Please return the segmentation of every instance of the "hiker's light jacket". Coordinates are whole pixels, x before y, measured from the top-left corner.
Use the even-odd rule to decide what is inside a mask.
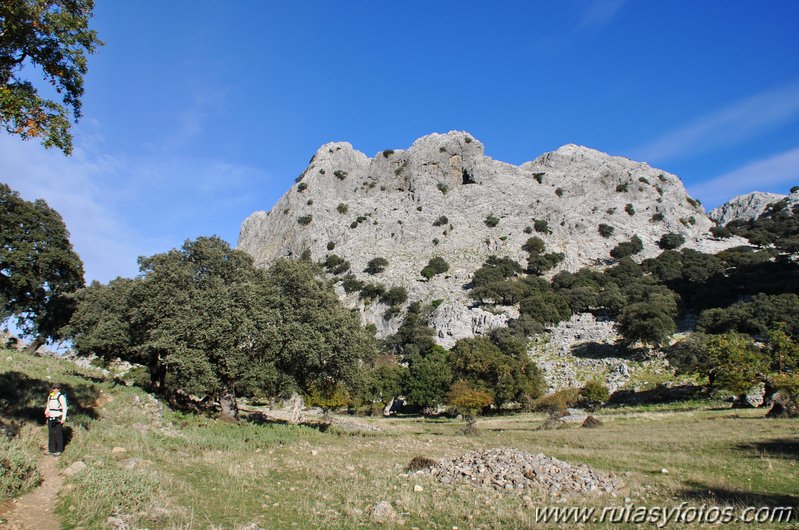
[[[67,414],[67,404],[65,396],[60,392],[54,391],[49,394],[45,410],[45,417],[48,418],[61,419],[61,421],[66,420]]]

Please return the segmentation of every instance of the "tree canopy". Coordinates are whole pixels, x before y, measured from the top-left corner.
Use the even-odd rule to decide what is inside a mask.
[[[35,338],[30,347],[34,350],[48,339],[61,339],[61,328],[69,321],[73,306],[68,295],[84,286],[82,261],[73,249],[69,239],[69,234],[60,215],[42,200],[26,201],[6,185],[0,183],[0,273],[0,316],[3,320],[15,316],[18,325],[24,334]]]
[[[0,105],[0,121],[8,132],[24,139],[41,138],[45,147],[57,147],[67,154],[72,152],[72,142],[70,116],[76,121],[81,117],[81,99],[84,93],[84,76],[87,72],[87,54],[91,54],[102,44],[95,31],[88,27],[94,6],[94,0],[3,0],[0,4]],[[62,104],[42,96],[32,82],[21,75],[25,65],[32,65],[62,98]]]
[[[219,400],[223,416],[237,417],[237,396],[260,394],[274,396],[296,391],[326,399],[326,389],[338,391],[354,382],[360,362],[376,355],[376,343],[354,314],[341,306],[330,284],[318,278],[318,267],[306,261],[279,260],[267,271],[254,268],[252,258],[216,237],[188,241],[179,249],[140,259],[141,274],[134,280],[118,279],[105,286],[95,283],[77,293],[78,307],[70,327],[76,350],[144,364],[149,369],[154,389],[173,397],[178,391]]]

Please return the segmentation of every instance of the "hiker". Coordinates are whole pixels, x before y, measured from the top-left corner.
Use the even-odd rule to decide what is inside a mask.
[[[61,385],[58,383],[53,383],[52,388],[49,394],[44,412],[48,427],[48,453],[54,456],[60,456],[64,449],[63,424],[67,416],[67,401],[66,397],[61,391]]]

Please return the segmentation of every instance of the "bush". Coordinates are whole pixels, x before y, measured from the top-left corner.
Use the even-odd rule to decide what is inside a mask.
[[[653,214],[650,220],[652,222],[659,222],[664,220],[664,214],[660,212],[656,212],[658,213]]]
[[[580,401],[583,406],[591,406],[607,402],[609,398],[609,390],[607,386],[598,380],[595,379],[587,382],[580,390]]]
[[[344,203],[339,203],[337,207],[337,211],[341,214],[346,214],[348,211],[348,205]]]
[[[562,197],[563,195],[563,189],[559,187],[557,189],[556,187],[555,193],[558,197]]]
[[[551,412],[561,412],[566,410],[579,404],[581,397],[579,388],[564,388],[536,400],[533,404],[533,409],[538,411]]]
[[[530,238],[522,245],[522,249],[532,254],[538,254],[542,253],[545,249],[545,242],[539,237],[535,236]]]
[[[297,191],[301,193],[301,192],[305,191],[308,187],[308,184],[304,182],[300,182],[297,187]]]
[[[536,172],[538,173],[533,173],[533,178],[540,184],[542,184],[542,180],[545,173],[541,172]]]
[[[361,289],[360,294],[360,298],[364,300],[369,301],[376,299],[382,296],[386,291],[385,287],[378,283],[370,283],[364,285]]]
[[[632,203],[627,203],[624,209],[625,209],[625,213],[626,212],[631,216],[635,215],[635,211],[634,207]]]
[[[710,229],[710,234],[719,239],[728,238],[732,236],[732,232],[728,229],[724,227],[718,226],[713,226]]]
[[[664,250],[671,250],[675,249],[679,247],[685,243],[685,239],[682,234],[672,233],[665,233],[661,238],[658,243],[659,247]]]
[[[484,221],[485,225],[489,227],[490,228],[496,227],[498,224],[500,220],[492,214],[489,214],[485,219]]]
[[[363,282],[359,281],[354,275],[349,274],[344,277],[342,284],[343,289],[344,287],[345,292],[349,294],[355,292],[360,291],[363,287]]]
[[[449,221],[447,217],[443,215],[433,222],[433,226],[439,227],[438,226],[446,225]]]
[[[371,274],[375,274],[383,272],[389,263],[387,259],[381,257],[377,257],[372,259],[367,263],[367,268],[363,271]]]
[[[623,242],[619,244],[611,250],[610,255],[616,259],[620,259],[639,253],[643,248],[643,244],[640,238],[636,235],[634,235],[629,242]]]
[[[329,241],[326,246],[326,247],[328,251],[332,251],[335,248],[336,244],[335,242],[331,241]]]
[[[303,226],[310,224],[312,220],[312,215],[308,214],[297,218],[297,223]]]
[[[548,226],[548,222],[544,220],[535,220],[534,223],[534,227],[536,232],[543,233],[550,233],[549,227]]]
[[[337,275],[341,274],[347,271],[350,267],[350,263],[339,256],[334,254],[328,255],[323,263],[323,265],[328,272]]]
[[[624,183],[622,184],[618,184],[616,187],[616,192],[622,193],[623,192],[627,192],[628,190],[628,183]]]
[[[423,277],[429,280],[434,276],[445,272],[449,269],[449,265],[443,258],[439,257],[435,257],[430,259],[427,265],[422,269],[421,274]]]
[[[380,296],[380,302],[392,307],[398,306],[406,302],[408,298],[407,288],[400,286],[396,287],[392,287]]]
[[[598,226],[598,230],[600,235],[604,238],[609,238],[614,232],[614,227],[603,223]]]
[[[464,416],[467,422],[471,423],[471,419],[493,403],[494,397],[490,391],[474,386],[465,380],[459,380],[452,385],[447,394],[447,404],[453,407],[456,411]]]
[[[449,187],[445,184],[441,183],[438,183],[437,185],[437,189],[443,193],[441,194],[447,194]]]
[[[348,175],[347,171],[337,170],[335,171],[334,172],[334,176],[340,180],[344,180]]]
[[[385,157],[383,158],[388,158],[392,155],[393,155],[395,151],[391,149],[387,149],[383,151],[382,154]]]

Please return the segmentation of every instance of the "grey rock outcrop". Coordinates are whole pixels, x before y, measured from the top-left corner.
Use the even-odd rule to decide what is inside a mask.
[[[307,250],[315,261],[334,253],[351,262],[350,272],[363,281],[376,281],[388,286],[406,286],[409,301],[443,300],[432,318],[441,344],[450,345],[460,338],[486,332],[513,317],[507,310],[497,315],[472,308],[465,285],[490,255],[507,256],[525,265],[526,253],[521,247],[532,234],[544,239],[548,252],[563,252],[566,258],[551,274],[563,269],[574,271],[586,265],[604,265],[610,262],[609,253],[613,247],[637,234],[645,244],[640,259],[659,254],[658,239],[669,231],[685,236],[685,246],[712,253],[743,242],[736,237],[717,242],[708,235],[712,223],[698,202],[689,197],[678,177],[639,162],[570,144],[517,167],[485,156],[483,145],[464,131],[420,137],[408,150],[383,151],[370,158],[344,142],[328,143],[318,150],[296,184],[268,211],[256,211],[243,222],[237,247],[251,254],[259,266],[267,266],[281,256],[298,257]],[[381,337],[395,331],[401,319],[384,320],[385,307],[365,303],[339,289],[346,303],[360,310],[364,322],[375,324]],[[419,273],[435,255],[446,259],[450,270],[426,281]],[[377,256],[389,260],[385,271],[372,275],[364,272],[368,262]],[[597,230],[601,223],[614,228],[610,237],[601,237]],[[499,221],[494,227],[485,222],[490,215]]]
[[[713,209],[708,212],[708,217],[714,220],[723,226],[732,221],[741,220],[746,221],[757,218],[765,211],[768,206],[781,200],[789,196],[773,193],[759,192],[755,191],[744,195],[737,196],[718,207]]]

